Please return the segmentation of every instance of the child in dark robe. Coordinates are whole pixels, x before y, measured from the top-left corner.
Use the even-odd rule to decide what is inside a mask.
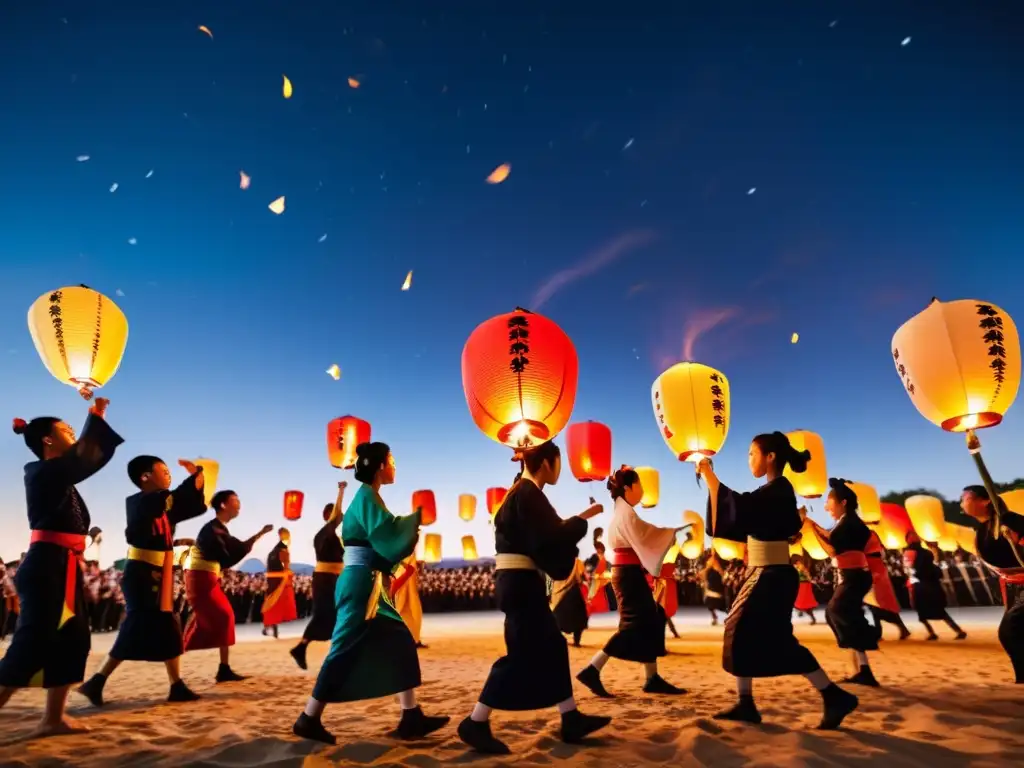
[[[587,629],[589,619],[587,610],[586,589],[583,582],[586,576],[584,563],[577,558],[575,566],[569,576],[565,580],[553,581],[551,592],[551,609],[561,632],[573,636],[573,647],[579,647],[583,632]]]
[[[32,532],[30,550],[20,559],[15,580],[20,612],[14,635],[0,666],[0,707],[4,706],[18,688],[44,687],[47,691],[44,715],[33,736],[48,736],[85,730],[64,714],[70,686],[83,681],[91,640],[88,609],[80,564],[91,523],[89,511],[75,486],[105,467],[123,440],[105,421],[108,399],[96,398],[79,439],[71,426],[53,417],[38,417],[30,422],[14,419],[14,428],[38,460],[25,465],[25,487],[29,527]]]
[[[752,697],[752,678],[800,674],[806,677],[822,696],[824,713],[818,729],[836,729],[857,706],[858,698],[835,685],[811,654],[793,635],[792,615],[800,578],[790,563],[789,541],[795,539],[803,526],[792,485],[782,473],[787,464],[796,472],[805,472],[811,453],[794,449],[785,434],[778,432],[756,436],[749,447],[748,462],[754,478],[767,478],[767,483],[753,492],[741,493],[724,486],[715,474],[709,459],[702,459],[697,468],[708,484],[707,531],[714,537],[747,542],[747,569],[725,625],[723,669],[736,677],[739,700],[733,707],[714,716],[718,719],[760,724],[761,716]]]
[[[939,639],[930,622],[936,620],[944,621],[955,633],[955,640],[964,640],[968,636],[949,614],[947,610],[947,599],[942,584],[942,574],[935,562],[935,556],[921,541],[915,532],[911,531],[906,536],[907,546],[903,554],[904,565],[908,573],[908,585],[911,597],[911,602],[928,634],[926,640],[935,641]]]
[[[301,640],[290,652],[299,667],[307,670],[306,652],[311,641],[330,641],[334,629],[337,612],[335,605],[335,588],[343,567],[343,547],[338,530],[343,518],[342,505],[347,482],[338,482],[338,493],[335,503],[326,505],[323,511],[324,525],[313,538],[316,563],[312,580],[312,615]]]
[[[95,706],[102,706],[105,683],[123,661],[164,662],[170,683],[168,702],[187,702],[200,698],[181,680],[180,658],[184,650],[181,628],[174,611],[174,532],[177,525],[206,511],[203,470],[184,458],[178,462],[190,475],[175,491],[170,491],[171,473],[166,464],[156,456],[143,456],[133,458],[128,465],[128,477],[140,491],[126,499],[126,541],[129,546],[121,585],[126,605],[126,615],[114,644],[102,668],[77,690]]]
[[[550,609],[546,593],[545,573],[555,581],[566,579],[574,569],[578,554],[577,544],[586,534],[588,520],[604,510],[596,503],[580,515],[562,521],[542,491],[545,485],[557,483],[561,468],[560,450],[552,441],[517,454],[524,466],[494,518],[496,557],[496,597],[499,610],[505,614],[504,635],[507,651],[492,667],[480,697],[471,714],[461,722],[457,732],[462,740],[476,751],[488,754],[510,754],[510,748],[492,735],[489,719],[492,710],[525,711],[557,706],[561,719],[561,740],[575,744],[612,721],[609,717],[580,714],[574,700],[567,644]]]

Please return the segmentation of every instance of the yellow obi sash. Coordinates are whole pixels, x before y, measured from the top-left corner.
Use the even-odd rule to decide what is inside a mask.
[[[267,579],[276,578],[282,580],[273,593],[267,596],[262,607],[262,612],[265,613],[271,609],[277,603],[292,580],[292,571],[288,570],[284,571],[278,571],[268,572],[264,575]]]
[[[753,567],[764,567],[790,564],[790,556],[789,543],[785,541],[761,541],[748,536],[747,543],[747,565]]]
[[[161,570],[160,593],[160,611],[165,612],[173,612],[173,575],[174,559],[173,550],[165,550],[161,551],[141,549],[130,545],[127,555],[128,560],[146,563]]]
[[[343,563],[339,562],[327,562],[319,561],[315,563],[314,572],[317,573],[330,573],[339,576],[343,569]]]
[[[200,551],[196,547],[192,547],[184,561],[184,569],[210,572],[219,575],[221,572],[221,567],[219,563],[214,561],[208,561],[202,558]]]
[[[508,553],[504,554],[499,553],[495,555],[496,570],[539,570],[535,563],[528,556]]]

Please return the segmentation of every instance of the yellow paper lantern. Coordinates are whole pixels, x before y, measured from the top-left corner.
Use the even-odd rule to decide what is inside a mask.
[[[743,543],[735,542],[727,539],[715,538],[712,541],[712,546],[719,556],[727,561],[744,559],[746,551],[746,545]]]
[[[635,470],[639,476],[643,489],[643,495],[640,503],[643,508],[650,508],[656,506],[659,499],[660,488],[659,475],[657,470],[651,467],[636,467]]]
[[[796,556],[803,556],[804,550],[802,545],[799,541],[794,543],[790,543],[789,548],[789,552],[791,557]]]
[[[704,518],[691,509],[683,512],[683,524],[688,524],[692,526],[686,533],[691,537],[681,545],[681,550],[683,556],[691,560],[699,558],[705,550],[705,527]]]
[[[203,471],[204,493],[206,505],[210,505],[217,489],[217,483],[219,471],[219,462],[212,459],[200,458],[192,462],[198,467],[202,467]]]
[[[442,540],[440,534],[432,533],[427,533],[424,538],[424,542],[423,561],[427,563],[435,563],[440,562],[442,555]]]
[[[816,433],[803,430],[787,433],[790,443],[796,451],[808,450],[812,454],[806,471],[799,473],[795,472],[787,464],[784,470],[784,475],[792,484],[797,495],[806,498],[819,498],[829,489],[825,450],[822,438]]]
[[[848,482],[847,484],[856,495],[858,500],[858,514],[865,523],[878,523],[882,520],[881,503],[877,490],[872,486],[867,484],[854,482]]]
[[[915,495],[906,499],[904,505],[913,525],[915,531],[922,541],[933,543],[938,542],[943,535],[946,525],[941,499],[927,495]]]
[[[49,372],[60,381],[83,392],[89,392],[106,384],[118,370],[127,343],[128,325],[125,315],[116,304],[107,297],[85,286],[61,288],[43,295],[32,304],[28,312],[28,325],[36,350]]]
[[[814,560],[820,561],[828,559],[829,555],[821,545],[816,536],[810,518],[805,518],[801,530],[801,544],[804,551]]]
[[[966,526],[957,526],[948,526],[955,529],[955,533],[958,544],[964,550],[973,555],[977,555],[976,540],[976,532],[973,528]]]
[[[471,521],[475,515],[477,501],[475,495],[463,494],[458,498],[459,518],[465,521]]]
[[[674,564],[680,554],[680,548],[677,544],[673,544],[669,549],[663,560],[663,564]]]
[[[1024,515],[1024,489],[1015,489],[998,494],[1010,511],[1019,514]]]
[[[679,460],[697,462],[703,457],[711,457],[719,452],[727,437],[730,415],[729,383],[723,373],[700,363],[685,362],[675,364],[658,376],[652,387],[652,402],[657,425],[668,447]]]
[[[957,551],[959,547],[958,529],[962,527],[947,523],[944,530],[937,543],[938,548],[943,552],[952,553]]]
[[[998,425],[1016,398],[1021,378],[1021,354],[1019,336],[1014,322],[1004,310],[992,304],[975,300],[960,300],[945,303],[935,299],[926,309],[903,324],[893,336],[892,353],[897,371],[914,405],[924,417],[946,430],[956,432]]]
[[[467,535],[462,537],[461,541],[462,545],[463,559],[467,561],[474,561],[478,559],[478,555],[474,537],[471,535]]]

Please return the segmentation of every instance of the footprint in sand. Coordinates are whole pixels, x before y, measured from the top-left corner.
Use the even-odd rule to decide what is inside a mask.
[[[724,729],[711,720],[700,718],[694,722],[697,728],[711,735],[721,735],[724,731]]]

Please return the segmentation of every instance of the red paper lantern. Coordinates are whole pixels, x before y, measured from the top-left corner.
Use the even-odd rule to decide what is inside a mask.
[[[356,462],[356,448],[360,443],[369,442],[371,438],[371,425],[367,422],[349,414],[330,421],[327,426],[327,448],[329,460],[332,466],[342,469],[350,469],[354,467]]]
[[[494,487],[486,489],[486,502],[489,514],[493,518],[503,502],[507,494],[507,489],[499,487]]]
[[[586,482],[604,479],[611,475],[611,459],[612,437],[609,427],[598,422],[590,421],[570,425],[566,431],[566,443],[570,469],[576,480]]]
[[[516,448],[535,446],[552,439],[565,427],[571,415],[577,390],[578,360],[572,341],[557,324],[546,317],[521,309],[494,317],[479,325],[468,338],[462,354],[462,373],[464,392],[473,421],[484,434],[502,444]]]
[[[437,518],[437,510],[435,494],[432,490],[419,490],[412,493],[412,508],[414,513],[417,508],[421,509],[421,525],[425,526],[433,524]]]
[[[889,503],[881,503],[881,523],[876,529],[884,547],[888,549],[901,549],[905,547],[907,534],[914,530],[913,524],[905,508],[899,504]]]
[[[284,517],[288,520],[292,521],[299,520],[301,517],[304,498],[304,493],[296,490],[289,490],[284,493]]]

